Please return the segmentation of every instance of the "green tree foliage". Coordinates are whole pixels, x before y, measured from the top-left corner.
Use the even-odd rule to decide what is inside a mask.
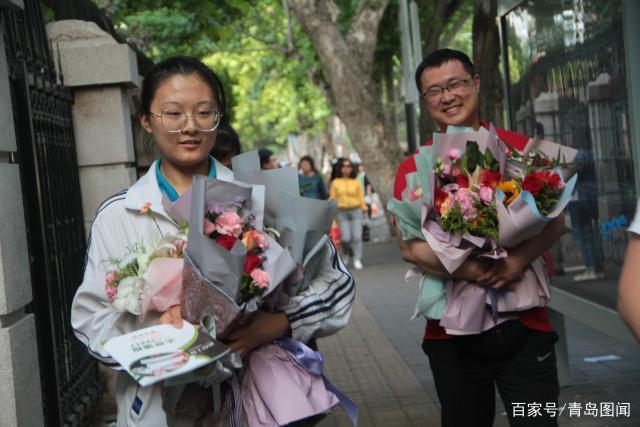
[[[228,94],[233,127],[238,131],[244,148],[268,146],[275,148],[285,142],[288,134],[323,132],[331,112],[321,91],[314,81],[319,75],[317,60],[307,38],[294,25],[289,36],[289,25],[281,0],[265,0],[258,2],[243,0],[227,0],[213,2],[209,0],[154,1],[142,0],[98,0],[97,4],[109,14],[117,29],[155,61],[179,54],[199,57],[214,69],[223,80]]]

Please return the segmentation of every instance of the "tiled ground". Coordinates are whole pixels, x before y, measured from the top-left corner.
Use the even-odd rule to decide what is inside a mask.
[[[417,293],[417,285],[401,280],[408,267],[399,258],[395,243],[367,244],[365,248],[364,270],[356,273],[358,284],[358,299],[350,325],[335,336],[321,340],[319,344],[326,357],[326,371],[330,379],[358,403],[361,411],[360,426],[439,426],[437,399],[427,360],[420,347],[424,324],[422,320],[410,320]],[[619,342],[568,318],[566,318],[572,385],[561,389],[560,405],[579,401],[584,407],[587,402],[629,402],[631,406],[631,418],[570,417],[565,412],[559,419],[560,426],[623,426],[640,425],[640,353],[637,347]],[[339,410],[321,424],[325,427],[349,425],[343,413]],[[586,363],[584,357],[608,355],[619,355],[620,360],[606,362]],[[508,426],[503,408],[498,406],[495,427]]]
[[[322,340],[320,346],[326,357],[325,371],[329,379],[352,399],[360,408],[359,426],[419,426],[439,424],[438,408],[388,339],[379,328],[362,302],[358,300],[355,305],[352,321],[347,328],[336,335]],[[337,411],[335,425],[342,426],[351,425],[342,411]]]
[[[358,285],[358,296],[350,324],[337,335],[320,340],[319,345],[325,356],[326,375],[360,407],[360,427],[439,426],[438,402],[427,360],[420,347],[424,324],[422,320],[410,320],[417,293],[417,284],[404,282],[402,278],[408,266],[399,259],[396,243],[372,243],[365,246],[365,269],[356,273]],[[623,419],[592,418],[583,416],[570,418],[566,412],[560,419],[560,426],[640,426],[640,354],[638,347],[621,343],[567,318],[566,323],[568,338],[572,385],[561,389],[560,403],[580,402],[584,405],[588,402],[630,402],[632,417]],[[347,416],[338,409],[321,423],[320,427],[349,426]],[[620,360],[587,364],[584,357],[608,355],[619,355]],[[495,427],[503,427],[508,425],[504,410],[498,406]],[[105,418],[95,424],[105,426]]]

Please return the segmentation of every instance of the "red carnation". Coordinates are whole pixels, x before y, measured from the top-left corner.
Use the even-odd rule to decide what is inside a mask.
[[[524,178],[522,185],[522,189],[531,193],[534,197],[538,195],[543,187],[543,183],[535,172],[532,172]]]
[[[555,188],[562,188],[563,184],[561,178],[559,174],[555,172],[553,172],[548,174],[547,179],[547,183],[550,187]]]
[[[441,187],[436,186],[435,188],[434,195],[434,206],[438,214],[440,214],[440,209],[442,204],[448,196],[450,194],[439,188]]]
[[[238,240],[234,237],[230,235],[220,235],[216,240],[217,243],[229,251],[230,251],[237,241]]]
[[[552,162],[548,159],[541,157],[535,157],[532,163],[534,165],[532,166],[541,167],[548,167],[552,165]]]
[[[248,275],[249,274],[256,268],[257,268],[261,265],[263,261],[261,257],[253,253],[248,253],[244,265],[244,270],[243,268],[244,273]]]
[[[482,170],[480,177],[482,185],[488,186],[495,190],[500,182],[502,177],[500,171]]]
[[[460,174],[455,177],[455,183],[459,185],[460,188],[469,188],[469,183],[468,178],[466,174]]]

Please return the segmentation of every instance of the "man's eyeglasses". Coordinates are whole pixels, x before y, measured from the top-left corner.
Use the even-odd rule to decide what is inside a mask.
[[[446,86],[440,86],[436,85],[431,87],[426,91],[422,93],[423,98],[430,103],[434,103],[440,100],[445,91],[449,91],[451,93],[462,93],[467,87],[467,83],[474,78],[471,76],[466,79],[458,79],[450,81]]]
[[[195,126],[199,131],[206,132],[212,132],[216,130],[220,123],[222,115],[220,112],[208,109],[198,111],[193,115],[189,115],[177,110],[164,110],[159,114],[151,112],[149,113],[153,116],[160,119],[162,127],[169,133],[181,133],[186,126],[189,118],[193,120]]]

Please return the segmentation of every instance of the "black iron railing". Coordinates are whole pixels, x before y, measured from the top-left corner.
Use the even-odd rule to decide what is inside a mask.
[[[33,301],[27,309],[35,315],[44,406],[45,424],[52,426],[65,425],[74,426],[86,423],[86,414],[99,397],[100,385],[96,363],[76,339],[71,329],[69,318],[72,299],[82,279],[85,241],[79,178],[71,114],[72,97],[69,90],[57,84],[56,72],[38,0],[24,0],[24,11],[0,10],[6,51],[17,141],[17,159],[20,169],[24,200],[33,294]]]

